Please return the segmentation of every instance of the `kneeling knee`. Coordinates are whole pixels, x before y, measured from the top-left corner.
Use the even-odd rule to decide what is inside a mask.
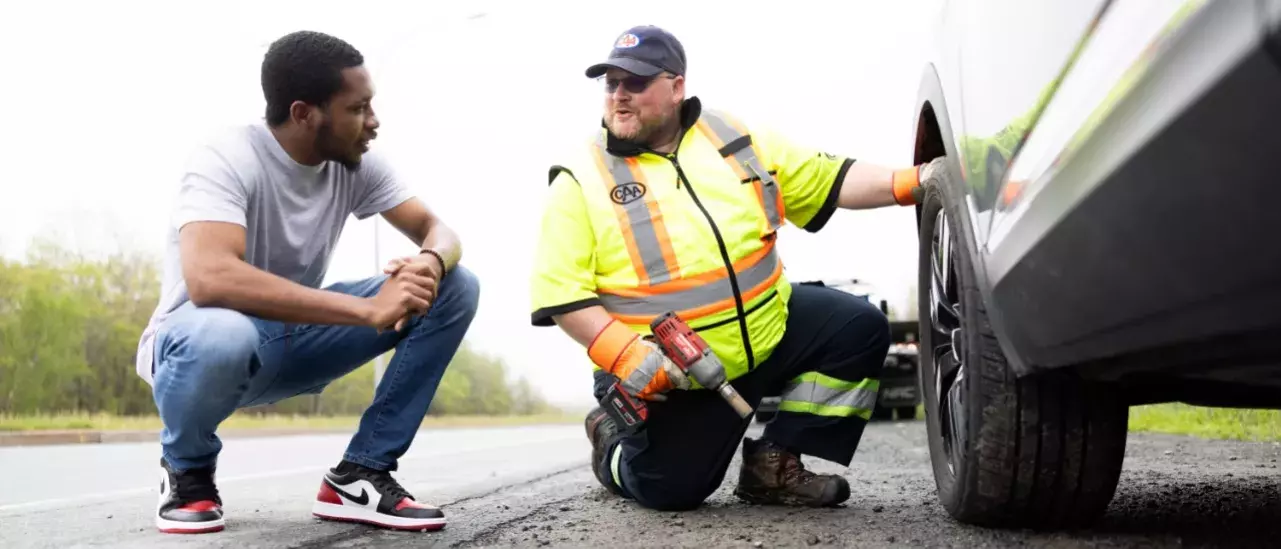
[[[640,482],[635,476],[625,479],[626,487],[639,505],[654,510],[675,512],[697,509],[715,489],[715,487],[706,487],[708,479],[686,474],[668,475],[650,477]]]
[[[887,352],[892,340],[890,324],[887,317],[877,309],[872,316],[868,317],[864,330],[873,347],[878,353],[883,355]]]
[[[664,490],[652,491],[658,493],[633,494],[637,503],[646,508],[662,512],[677,512],[694,510],[701,506],[709,494],[699,494],[683,491],[678,488],[671,491]]]
[[[850,315],[850,321],[847,327],[845,340],[852,354],[874,357],[878,369],[881,365],[881,361],[888,352],[891,342],[891,332],[888,319],[882,311],[863,300],[856,300]]]

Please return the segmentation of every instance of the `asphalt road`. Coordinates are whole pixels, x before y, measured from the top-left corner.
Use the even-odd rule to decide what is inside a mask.
[[[1281,545],[1281,480],[1276,467],[1281,445],[1202,440],[1171,436],[1132,435],[1120,487],[1108,514],[1092,530],[1054,534],[974,528],[954,523],[935,501],[921,422],[874,424],[847,475],[853,486],[852,500],[842,508],[817,510],[757,507],[741,504],[731,495],[738,464],[734,463],[723,488],[698,510],[679,514],[652,512],[608,496],[596,485],[586,465],[588,446],[580,426],[423,430],[397,475],[406,487],[424,499],[444,506],[451,521],[445,530],[433,533],[387,532],[364,526],[320,522],[309,517],[309,507],[321,474],[341,452],[348,437],[336,435],[227,440],[218,473],[228,515],[227,531],[199,536],[161,535],[151,523],[157,474],[154,443],[0,448],[4,490],[0,490],[0,547],[122,546],[127,547],[209,546],[215,547],[552,546],[696,546],[763,547],[827,545],[871,547],[1258,547]],[[838,466],[810,459],[812,469],[839,472]]]

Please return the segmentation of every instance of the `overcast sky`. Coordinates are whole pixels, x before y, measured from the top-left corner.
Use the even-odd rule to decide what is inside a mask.
[[[33,236],[51,235],[84,252],[106,251],[120,246],[160,253],[180,168],[194,144],[220,126],[255,122],[263,115],[258,68],[267,43],[299,28],[328,32],[348,40],[364,52],[378,92],[374,102],[383,126],[373,147],[389,155],[414,189],[462,234],[466,265],[482,278],[482,303],[469,337],[480,349],[504,356],[515,375],[525,375],[556,403],[590,403],[590,366],[584,351],[556,329],[529,326],[528,271],[549,167],[598,126],[603,94],[598,83],[583,76],[584,67],[606,56],[616,35],[635,24],[655,24],[671,30],[684,43],[689,59],[688,90],[707,104],[730,110],[751,123],[772,125],[796,140],[865,161],[904,166],[911,161],[913,111],[926,46],[912,36],[932,21],[933,1],[603,2],[254,1],[230,2],[26,2],[11,4],[0,26],[0,44],[7,53],[5,86],[0,86],[6,121],[0,144],[6,167],[0,194],[0,254],[19,259]],[[916,268],[912,210],[892,208],[871,212],[839,211],[823,232],[812,236],[788,226],[780,242],[791,279],[859,277],[875,284],[896,307],[904,308]],[[416,248],[381,221],[349,222],[329,272],[329,281],[370,276],[382,261]],[[381,224],[382,246],[375,257],[374,223]]]

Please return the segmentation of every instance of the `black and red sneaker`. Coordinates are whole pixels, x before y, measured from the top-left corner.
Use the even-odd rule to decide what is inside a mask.
[[[381,471],[344,461],[324,476],[313,507],[313,515],[321,519],[363,523],[399,530],[438,530],[445,527],[446,521],[444,514],[438,507],[416,501],[387,471]]]
[[[224,529],[222,503],[214,482],[215,466],[181,471],[174,469],[161,457],[161,479],[159,499],[156,514],[156,525],[162,533],[204,533],[217,532]]]

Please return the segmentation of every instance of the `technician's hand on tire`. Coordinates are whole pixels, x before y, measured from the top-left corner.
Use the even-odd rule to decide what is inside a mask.
[[[912,192],[912,196],[915,204],[921,204],[924,200],[926,190],[931,187],[937,186],[946,168],[945,165],[946,157],[938,157],[925,164],[921,165],[918,174],[919,185]]]

